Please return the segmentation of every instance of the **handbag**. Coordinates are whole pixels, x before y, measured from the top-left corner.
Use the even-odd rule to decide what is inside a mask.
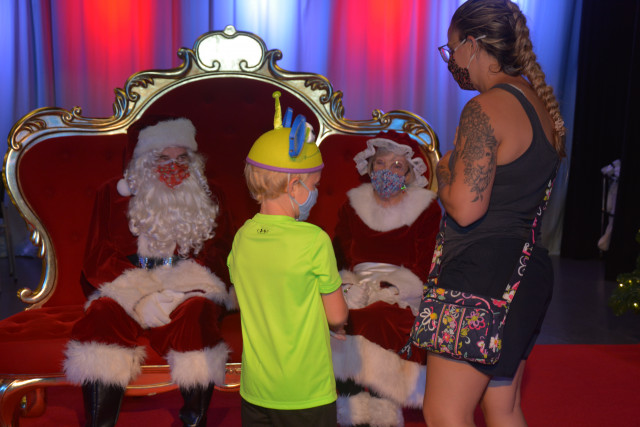
[[[520,258],[500,299],[438,287],[438,277],[441,268],[440,258],[444,244],[444,231],[446,227],[446,215],[443,221],[437,239],[428,281],[425,285],[423,296],[414,325],[411,330],[409,344],[401,351],[411,353],[410,348],[412,343],[418,347],[456,359],[490,365],[497,363],[501,354],[503,332],[510,306],[524,273],[535,244],[535,232],[548,203],[556,173],[554,172],[548,183],[544,198],[537,210],[528,240],[524,244]]]

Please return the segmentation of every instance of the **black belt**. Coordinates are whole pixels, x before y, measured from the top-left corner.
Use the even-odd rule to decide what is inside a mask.
[[[164,266],[175,266],[181,258],[175,255],[170,257],[157,258],[151,257],[144,257],[140,255],[131,255],[127,257],[135,266],[149,270],[157,267]]]

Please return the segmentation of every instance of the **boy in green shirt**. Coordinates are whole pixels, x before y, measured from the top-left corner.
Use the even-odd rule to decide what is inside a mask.
[[[275,129],[263,134],[253,145],[248,155],[245,175],[250,192],[260,204],[260,212],[250,219],[238,230],[227,262],[240,307],[243,341],[242,370],[240,393],[242,397],[241,413],[243,426],[257,425],[300,426],[335,426],[337,397],[331,357],[329,328],[341,334],[349,313],[341,291],[341,282],[329,236],[317,226],[304,222],[317,198],[317,186],[323,166],[321,155],[313,140],[313,135],[303,116],[298,116],[291,126],[290,112],[285,117],[285,127],[281,122],[279,100],[280,92],[275,92],[276,110]]]

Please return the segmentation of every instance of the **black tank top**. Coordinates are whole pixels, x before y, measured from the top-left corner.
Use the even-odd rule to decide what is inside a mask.
[[[531,123],[533,136],[530,146],[520,157],[508,164],[498,165],[487,212],[481,219],[466,227],[461,227],[450,217],[446,216],[445,241],[442,257],[444,263],[474,243],[487,238],[514,238],[526,240],[531,229],[536,210],[543,199],[547,184],[559,161],[557,153],[546,137],[535,109],[520,90],[508,84],[500,84],[495,86],[512,94],[519,100]],[[540,224],[536,233],[536,244],[540,244]]]

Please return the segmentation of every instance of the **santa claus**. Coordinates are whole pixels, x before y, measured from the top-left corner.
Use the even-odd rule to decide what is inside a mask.
[[[204,426],[214,384],[223,384],[229,349],[220,336],[219,320],[225,310],[234,307],[234,297],[228,293],[228,274],[225,262],[232,233],[220,212],[219,198],[212,193],[204,173],[204,157],[197,152],[196,129],[187,118],[171,118],[132,125],[129,130],[131,160],[122,179],[113,179],[98,192],[83,267],[83,279],[92,289],[85,307],[85,314],[74,326],[71,339],[67,346],[64,370],[69,381],[82,386],[88,425],[115,425],[126,385],[136,377],[145,358],[144,340],[169,362],[172,379],[179,387],[185,402],[178,415],[186,426]]]

